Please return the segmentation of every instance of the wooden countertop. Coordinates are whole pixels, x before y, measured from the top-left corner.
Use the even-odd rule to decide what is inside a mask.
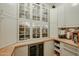
[[[79,48],[79,46],[78,45],[74,43],[74,41],[66,39],[56,38],[53,39],[52,37],[51,39],[55,40],[68,44],[76,47]]]
[[[36,39],[32,40],[23,41],[17,42],[16,43],[6,47],[0,49],[0,56],[11,56],[13,52],[15,49],[16,48],[21,46],[28,45],[36,43],[45,42],[54,40],[58,40],[59,41],[73,46],[77,47],[79,46],[72,41],[73,40],[61,39],[52,37],[50,38],[44,38],[37,40]]]
[[[38,39],[40,40],[33,39],[35,40],[30,40],[30,39],[26,41],[20,41],[16,43],[6,47],[0,49],[0,56],[11,56],[15,48],[26,45],[30,45],[31,44],[43,42],[50,41],[52,39],[46,38],[42,39]]]

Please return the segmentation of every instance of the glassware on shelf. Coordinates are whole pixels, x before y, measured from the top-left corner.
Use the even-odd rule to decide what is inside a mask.
[[[22,40],[30,39],[30,24],[26,22],[25,22],[19,25],[19,40],[21,40],[22,39]],[[23,38],[23,39],[22,38]]]
[[[24,35],[19,35],[19,38],[24,38]]]
[[[33,38],[40,38],[40,27],[34,27],[33,30]]]
[[[42,37],[48,37],[48,28],[44,27],[42,29]]]
[[[37,38],[36,34],[37,32],[36,28],[33,28],[33,38]]]
[[[37,30],[37,38],[40,38],[40,27],[38,27]]]
[[[25,31],[25,38],[29,38],[30,40],[30,27],[26,26]]]

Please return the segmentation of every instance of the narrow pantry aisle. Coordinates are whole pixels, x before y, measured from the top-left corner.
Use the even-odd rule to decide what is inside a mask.
[[[78,17],[79,13],[79,4],[76,4],[74,7],[73,3],[67,4],[69,3],[4,3],[0,4],[0,56],[79,56],[79,25],[79,15]]]

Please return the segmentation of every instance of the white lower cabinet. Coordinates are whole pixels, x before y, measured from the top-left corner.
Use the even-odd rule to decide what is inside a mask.
[[[12,55],[17,56],[28,56],[28,46],[23,46],[15,48],[14,54]]]
[[[29,48],[28,44],[27,46],[20,46],[20,47],[15,48],[14,53],[12,54],[12,56],[31,56],[31,55],[29,55],[29,53],[32,53],[34,56],[55,56],[55,54],[54,53],[55,51],[54,51],[55,47],[54,47],[54,41],[47,41],[47,42],[44,42],[44,47],[42,45],[40,45],[41,43],[33,44],[33,45],[30,45],[30,48]],[[71,45],[62,42],[60,42],[60,52],[59,52],[60,53],[60,56],[79,56],[79,53],[78,52],[79,52],[79,48],[76,47],[75,46],[71,46]],[[43,47],[43,51],[42,52],[44,55],[40,55],[38,53],[36,53],[37,55],[34,55],[35,54],[35,51],[38,51],[41,52],[41,50],[38,49],[42,49],[42,47]],[[36,47],[35,46],[36,46]],[[30,49],[31,48],[31,49]]]
[[[48,42],[44,42],[44,56],[54,56],[54,46],[52,45],[54,45],[53,42],[54,41],[46,41]]]
[[[55,45],[53,43],[53,41],[48,41],[46,42],[37,43],[25,46],[22,46],[15,48],[14,53],[11,55],[14,56],[54,56],[54,50],[53,52],[54,46],[51,45]],[[40,51],[40,55],[39,53]],[[43,45],[44,45],[44,46],[43,47]],[[43,55],[42,54],[43,52]]]
[[[61,43],[63,42],[59,43],[62,45],[60,45],[61,49],[61,56],[78,56],[79,55],[78,50],[78,48],[65,43]]]

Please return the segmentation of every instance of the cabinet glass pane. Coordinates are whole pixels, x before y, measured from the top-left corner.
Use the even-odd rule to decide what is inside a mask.
[[[37,38],[37,29],[35,28],[33,28],[33,38]]]
[[[31,4],[27,3],[25,5],[25,17],[26,19],[30,19],[30,5]]]
[[[19,18],[24,18],[24,3],[20,3],[19,6]]]
[[[23,25],[19,25],[19,34],[24,34],[24,26]]]
[[[28,19],[30,18],[30,14],[29,11],[25,11],[25,18]]]
[[[33,10],[32,12],[33,14],[33,18],[32,16],[33,20],[40,20],[40,5],[36,4],[33,4],[33,8],[32,6]]]
[[[30,39],[30,28],[26,26],[25,31],[25,38],[26,38]]]
[[[48,35],[48,29],[47,28],[43,28],[42,31],[42,37],[47,37]]]
[[[24,40],[30,39],[30,24],[26,22],[22,23],[24,24],[19,25],[19,40]],[[22,38],[23,38],[24,39],[22,39]]]
[[[24,38],[20,38],[19,40],[24,40]]]
[[[40,38],[40,28],[38,26],[37,31],[37,38]]]
[[[20,35],[19,38],[24,38],[24,35]]]
[[[40,28],[39,27],[35,27],[34,29],[33,27],[33,38],[40,38]]]
[[[44,22],[48,22],[48,9],[44,8],[43,7],[42,15],[42,19]]]

